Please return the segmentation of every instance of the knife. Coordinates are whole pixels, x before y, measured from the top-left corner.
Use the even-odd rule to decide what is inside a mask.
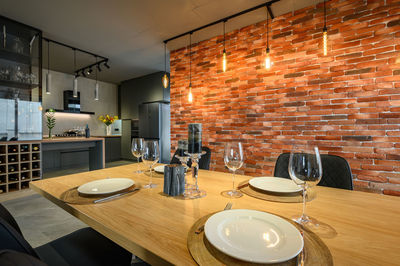
[[[135,189],[120,193],[114,195],[99,199],[93,201],[93,203],[100,203],[102,202],[111,200],[124,195],[130,193],[134,192],[138,190],[139,190],[139,188],[135,188]]]

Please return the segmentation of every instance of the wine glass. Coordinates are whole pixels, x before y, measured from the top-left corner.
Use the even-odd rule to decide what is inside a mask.
[[[150,177],[149,184],[148,184],[142,187],[147,188],[153,188],[157,186],[157,185],[152,183],[152,167],[158,162],[160,155],[159,147],[158,145],[158,141],[156,140],[145,140],[144,143],[144,152],[142,158],[143,162],[150,168]]]
[[[318,147],[311,146],[302,148],[298,147],[294,147],[290,154],[289,160],[288,171],[291,178],[297,185],[302,187],[303,193],[303,207],[302,216],[293,219],[298,223],[303,225],[309,227],[317,226],[317,221],[311,218],[306,215],[306,209],[307,189],[317,185],[320,181],[322,177],[322,165]]]
[[[235,188],[235,174],[236,170],[242,167],[243,163],[243,150],[241,142],[233,142],[231,143],[226,143],[224,151],[224,161],[226,166],[233,172],[232,181],[232,190],[222,192],[222,195],[226,197],[234,198],[238,198],[242,196],[243,196],[243,194]]]
[[[137,167],[137,171],[134,173],[143,173],[143,171],[139,170],[139,165],[140,159],[143,155],[144,151],[144,139],[142,138],[133,138],[132,140],[131,151],[132,155],[137,158],[137,163],[138,161]]]

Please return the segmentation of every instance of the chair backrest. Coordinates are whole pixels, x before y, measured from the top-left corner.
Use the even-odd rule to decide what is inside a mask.
[[[209,170],[210,166],[211,158],[211,150],[207,147],[203,146],[201,149],[207,153],[202,156],[201,157],[199,161],[199,169],[208,170]],[[178,158],[176,158],[177,153],[178,155],[178,150],[176,150],[170,162],[170,164],[180,164],[180,162]],[[191,161],[190,159],[187,165],[190,167],[191,165]]]
[[[39,258],[35,251],[30,245],[23,237],[17,224],[15,220],[4,206],[0,204],[0,250],[6,250],[4,249],[12,250],[25,253],[35,257]]]
[[[0,203],[0,217],[3,219],[11,226],[20,234],[22,235],[22,233],[16,221],[9,211]]]
[[[321,180],[318,185],[323,186],[352,190],[353,190],[353,181],[352,176],[351,169],[347,161],[343,158],[339,156],[333,155],[321,154],[321,158],[323,171],[323,175]],[[274,176],[278,177],[289,178],[288,168],[290,153],[284,153],[278,156],[275,166],[274,172]]]

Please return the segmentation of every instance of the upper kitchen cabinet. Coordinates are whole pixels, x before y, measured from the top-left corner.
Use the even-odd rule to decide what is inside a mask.
[[[4,17],[0,16],[0,33],[1,31],[0,43],[0,141],[21,140],[36,140],[42,138],[42,108],[41,104],[42,92],[42,31]]]
[[[170,87],[164,88],[162,84],[161,80],[165,72],[157,72],[155,73],[125,81],[122,82],[119,91],[120,113],[121,119],[139,119],[139,105],[145,102],[170,102]]]
[[[0,29],[1,33],[0,44],[0,98],[7,99],[17,99],[27,101],[41,102],[42,72],[42,32],[37,29],[9,19],[0,15]]]

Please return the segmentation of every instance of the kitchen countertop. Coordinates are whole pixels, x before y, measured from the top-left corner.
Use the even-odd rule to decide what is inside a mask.
[[[94,136],[92,137],[101,138],[117,138],[122,136],[120,135],[100,135],[98,136]]]
[[[99,141],[104,140],[104,137],[92,137],[88,138],[82,137],[55,137],[51,139],[47,138],[43,138],[42,140],[31,140],[11,141],[0,141],[0,144],[4,145],[7,144],[14,144],[33,143],[50,143],[69,142],[76,142],[95,141]]]
[[[96,137],[84,138],[86,137],[56,137],[51,139],[47,138],[42,140],[39,142],[46,143],[51,143],[68,142],[74,142],[93,141],[100,141],[104,140],[104,138]]]

